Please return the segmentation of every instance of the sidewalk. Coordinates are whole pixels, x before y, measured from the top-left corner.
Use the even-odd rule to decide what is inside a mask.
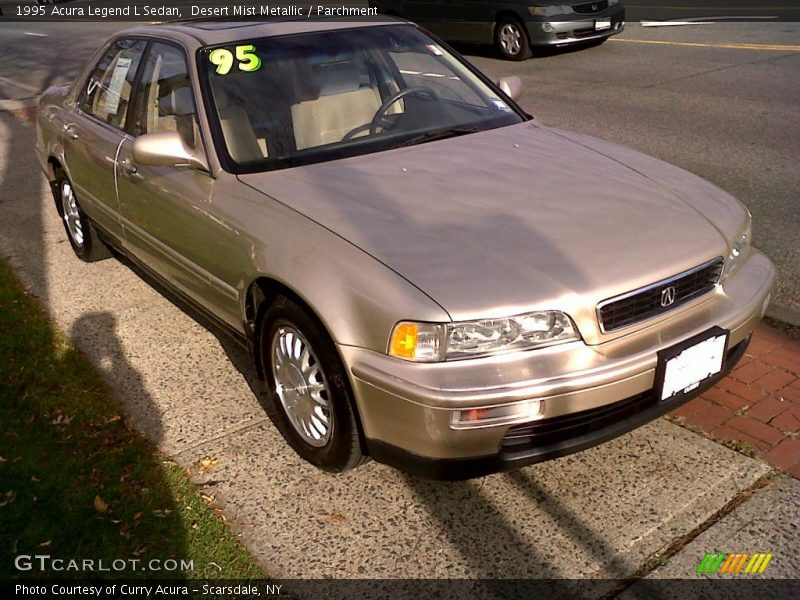
[[[671,413],[675,421],[719,441],[732,442],[731,446],[759,457],[796,478],[800,478],[800,342],[791,339],[776,329],[763,324],[757,328],[747,352],[730,376],[701,396]]]

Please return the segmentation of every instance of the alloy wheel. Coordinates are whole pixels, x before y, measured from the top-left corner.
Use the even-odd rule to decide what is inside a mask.
[[[69,234],[75,244],[80,247],[84,244],[84,236],[83,227],[77,201],[72,187],[68,182],[64,182],[61,189],[61,196],[63,212],[63,217]]]
[[[319,360],[305,337],[296,329],[288,325],[282,325],[276,330],[271,343],[272,369],[277,395],[292,426],[305,442],[314,447],[324,447],[331,438],[334,423],[331,402],[331,393]]]
[[[517,26],[512,23],[507,23],[502,26],[499,37],[501,46],[506,53],[511,56],[517,55],[522,50],[522,33]]]

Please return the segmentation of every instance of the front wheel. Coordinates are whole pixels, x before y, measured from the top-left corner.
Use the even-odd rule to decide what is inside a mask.
[[[532,54],[530,43],[527,32],[521,22],[512,17],[506,17],[498,22],[495,31],[495,46],[499,53],[506,59],[518,61],[530,58]]]
[[[332,341],[320,324],[293,300],[285,296],[279,296],[260,321],[260,359],[267,386],[267,393],[273,420],[285,439],[302,458],[326,471],[341,472],[354,468],[367,460],[362,452],[353,406],[353,396],[345,370]]]

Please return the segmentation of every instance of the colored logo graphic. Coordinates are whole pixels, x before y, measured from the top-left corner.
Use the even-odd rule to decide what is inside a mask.
[[[702,574],[722,573],[745,574],[762,574],[774,556],[770,553],[741,553],[729,554],[716,552],[714,553],[706,553],[696,572]]]

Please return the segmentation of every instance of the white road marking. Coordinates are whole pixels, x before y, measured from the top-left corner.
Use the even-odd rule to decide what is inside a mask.
[[[8,78],[0,76],[0,82],[5,84],[14,86],[27,91],[35,93],[39,93],[40,89],[29,85],[22,82],[18,82]]]
[[[24,32],[24,35],[28,36],[37,37],[48,37],[48,34],[41,33],[35,32]]]
[[[777,19],[777,16],[750,16],[746,17],[736,16],[720,16],[716,17],[699,17],[661,21],[641,21],[641,27],[667,27],[672,26],[701,25],[714,24],[715,22],[726,21],[735,21],[756,19],[759,20],[770,20]]]
[[[669,27],[674,26],[697,25],[703,25],[714,24],[710,21],[642,21],[641,24],[642,27]]]

